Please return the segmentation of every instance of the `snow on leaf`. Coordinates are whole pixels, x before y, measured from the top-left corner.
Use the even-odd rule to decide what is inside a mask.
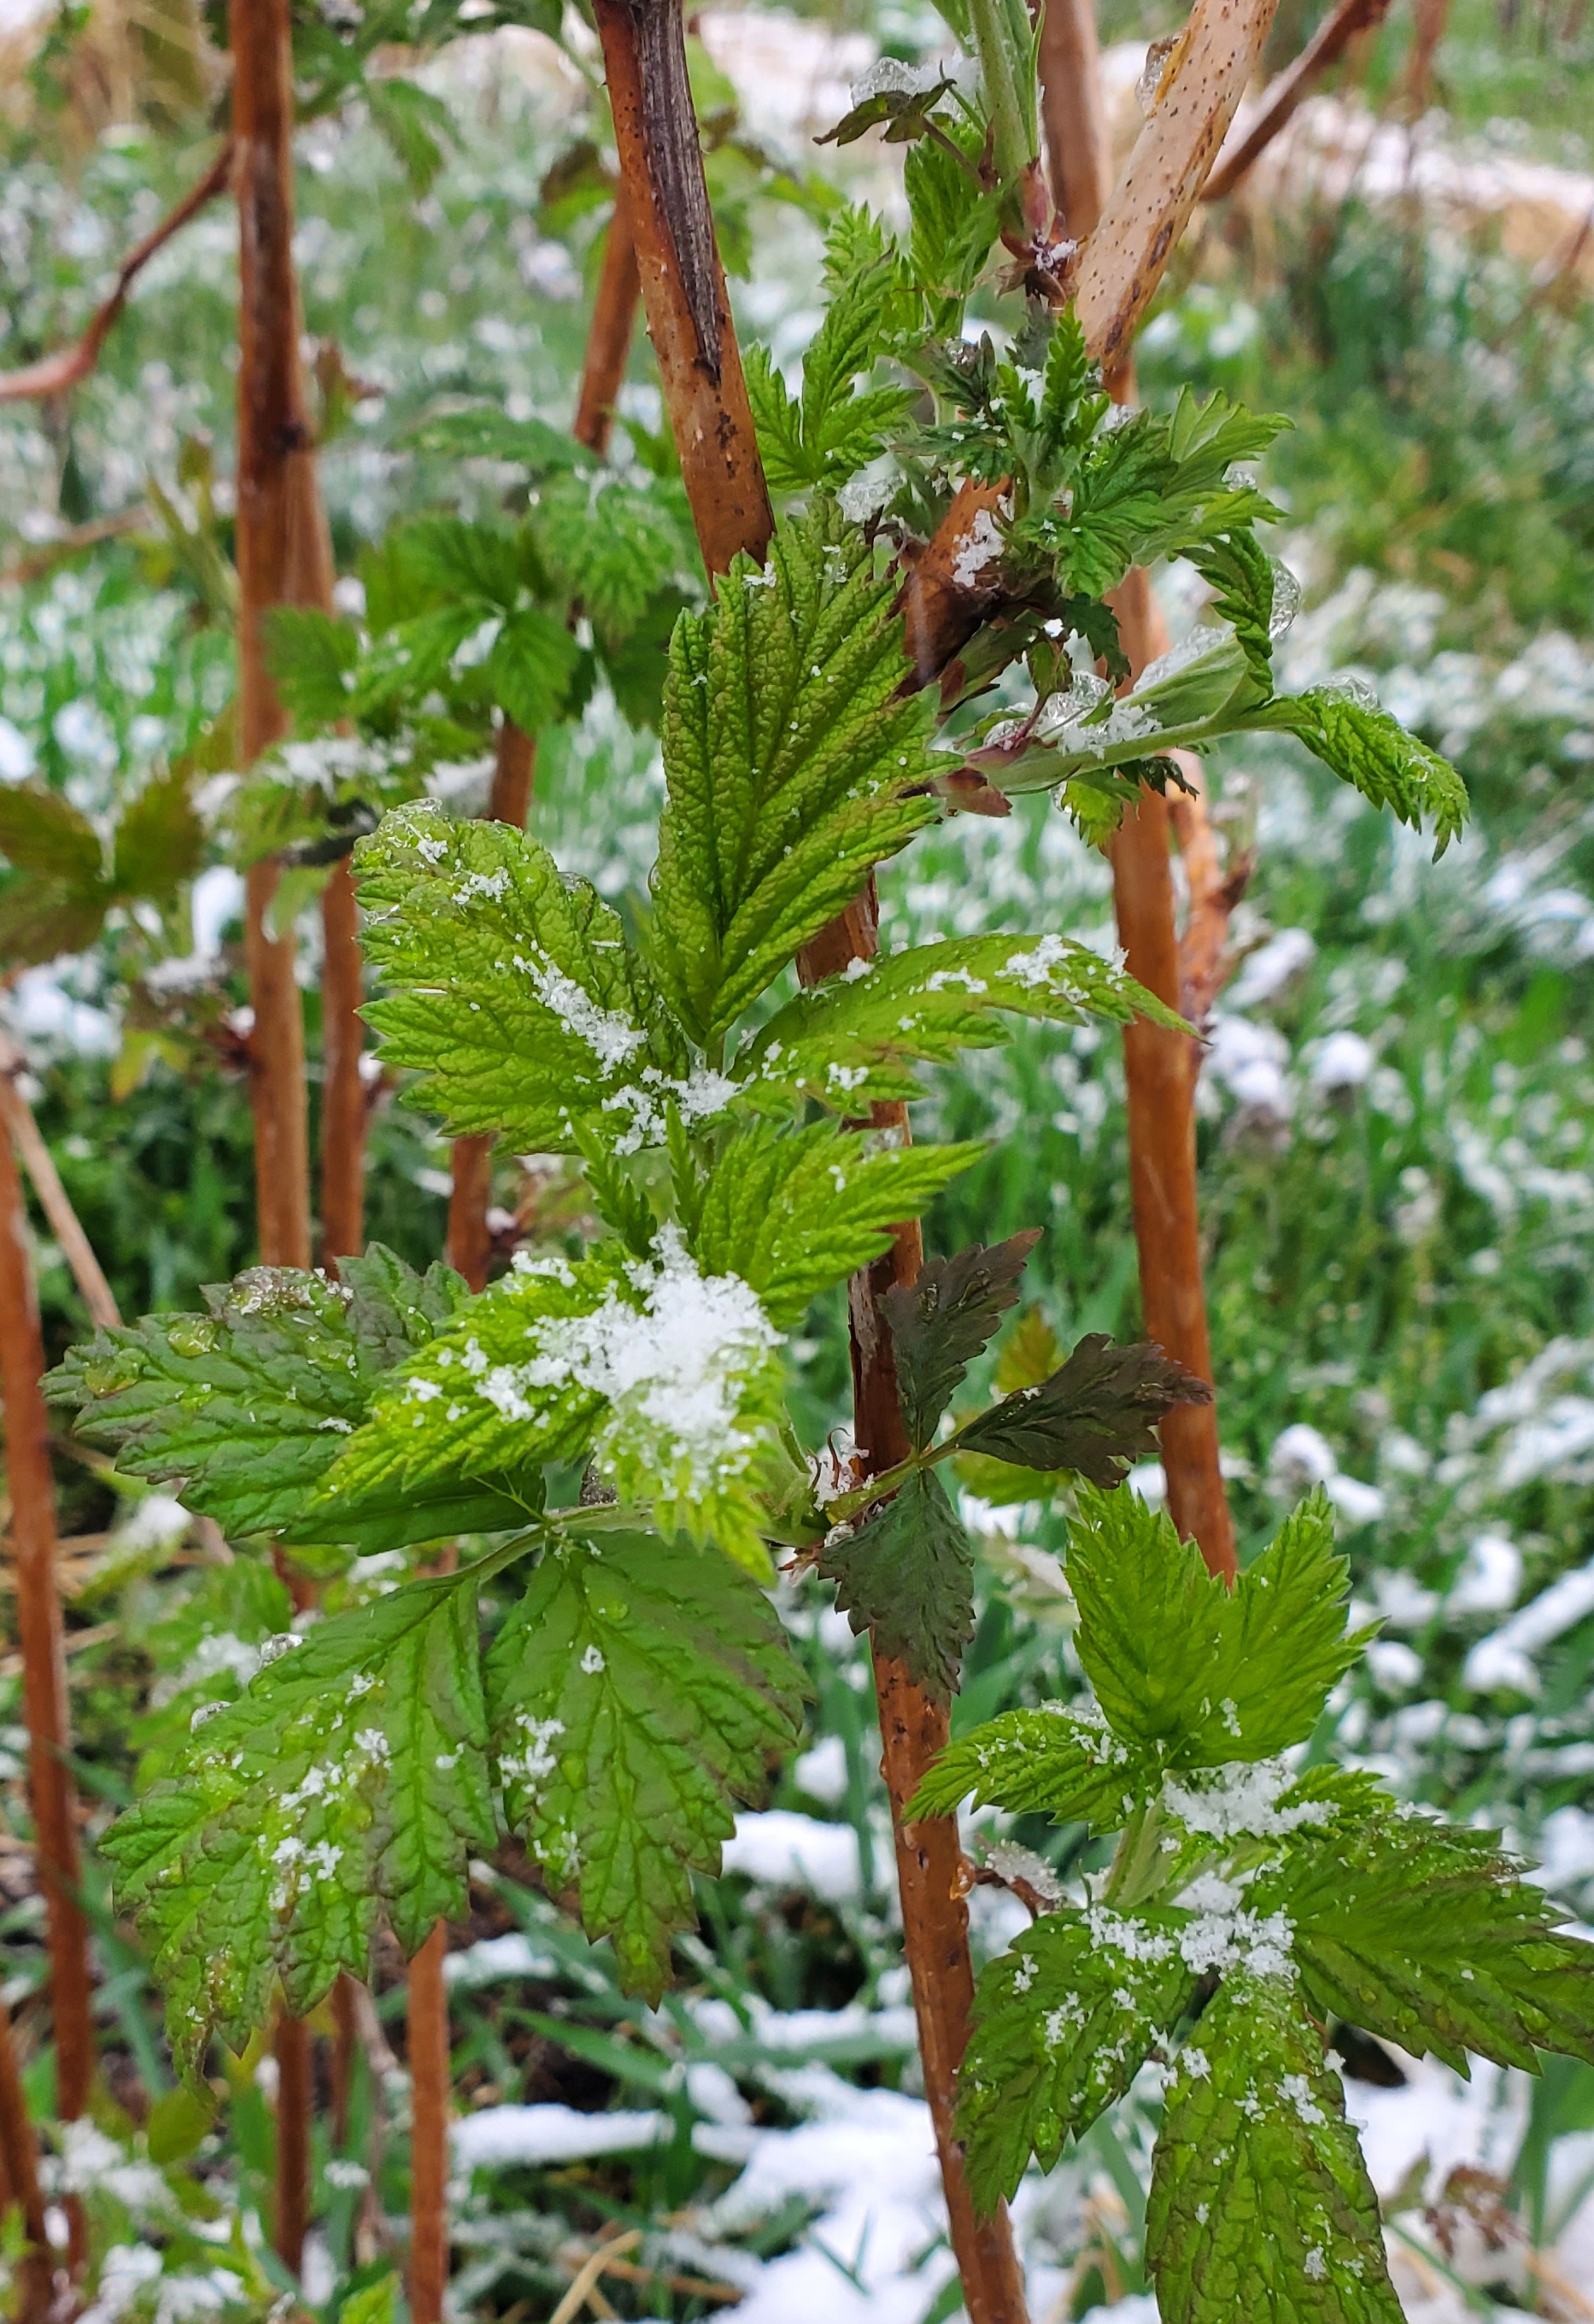
[[[1165,2324],[1231,2324],[1236,2318],[1289,2318],[1293,2324],[1401,2324],[1402,2309],[1388,2278],[1377,2202],[1354,2131],[1346,2122],[1340,2080],[1326,2066],[1322,2037],[1295,1995],[1285,1986],[1239,1976],[1226,1983],[1200,2020],[1196,2041],[1179,2059],[1156,2145],[1147,2226],[1147,2259]]]
[[[211,2032],[239,2050],[269,2014],[273,1979],[280,1976],[290,2010],[306,2015],[344,1969],[364,1977],[380,1905],[407,1951],[418,1948],[440,1916],[464,1913],[467,1854],[492,1844],[494,1831],[485,1757],[486,1729],[477,1662],[475,1590],[468,1571],[409,1585],[369,1605],[327,1619],[264,1662],[244,1695],[203,1721],[178,1767],[116,1822],[103,1844],[116,1868],[117,1906],[136,1914],[165,1989],[172,2044],[186,2070],[198,2070]]]

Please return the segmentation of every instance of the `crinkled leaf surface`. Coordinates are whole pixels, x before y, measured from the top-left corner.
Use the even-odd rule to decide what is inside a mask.
[[[974,2030],[960,2071],[957,2134],[963,2144],[974,2201],[984,2211],[1015,2191],[1032,2153],[1045,2170],[1055,2166],[1064,2145],[1128,2089],[1158,2033],[1176,2022],[1193,1995],[1197,1979],[1181,1955],[1178,1939],[1191,1916],[1178,1910],[1148,1911],[1129,1921],[1100,1906],[1083,1913],[1062,1907],[1045,1914],[981,1974]]]
[[[48,1377],[52,1401],[76,1406],[78,1434],[113,1450],[123,1471],[158,1480],[235,1536],[271,1532],[291,1526],[364,1414],[383,1372],[440,1326],[467,1295],[462,1280],[439,1264],[420,1277],[380,1246],[361,1259],[346,1260],[341,1287],[315,1274],[286,1269],[248,1269],[233,1286],[208,1289],[209,1314],[149,1317],[134,1326],[103,1331]]]
[[[806,1097],[844,1112],[861,1112],[875,1099],[912,1098],[920,1093],[908,1061],[948,1062],[963,1048],[990,1047],[1005,1038],[1008,1014],[1073,1023],[1091,1017],[1124,1024],[1138,1014],[1176,1029],[1183,1022],[1120,969],[1087,946],[1060,936],[983,936],[946,940],[882,957],[802,991],[775,1014],[736,1062],[751,1102],[781,1104]]]
[[[103,1845],[115,1865],[118,1907],[136,1914],[167,1996],[169,2028],[181,2063],[197,2070],[212,2031],[237,2050],[269,2014],[273,1979],[280,1977],[290,2009],[303,2015],[326,1992],[341,1969],[364,1977],[380,1903],[407,1951],[419,1947],[438,1918],[465,1912],[466,1856],[494,1839],[477,1648],[476,1584],[469,1572],[416,1583],[314,1627],[258,1673],[245,1694],[200,1724],[179,1773],[157,1784],[111,1830]]]
[[[1030,1229],[995,1246],[974,1245],[950,1257],[929,1259],[911,1285],[893,1285],[880,1302],[891,1333],[899,1402],[911,1443],[921,1451],[931,1443],[938,1424],[968,1367],[983,1350],[1017,1299],[1023,1267],[1040,1233]]]
[[[452,824],[433,804],[419,802],[392,812],[355,854],[369,952],[382,978],[385,996],[366,1009],[390,1062],[418,1072],[417,1101],[438,1111],[452,1132],[502,1132],[524,1150],[576,1151],[576,1124],[589,1120],[609,1144],[629,1148],[662,1139],[667,1098],[693,1119],[726,1093],[694,1079],[690,1053],[643,960],[627,945],[619,919],[585,882],[566,881],[547,850],[515,828],[485,819]]]
[[[1105,1334],[1092,1334],[1081,1341],[1063,1366],[1037,1387],[1018,1389],[960,1429],[956,1442],[965,1452],[990,1455],[1037,1471],[1067,1470],[1102,1488],[1116,1487],[1136,1462],[1156,1455],[1156,1427],[1175,1404],[1210,1403],[1212,1389],[1152,1343],[1116,1344]]]
[[[1276,2324],[1402,2324],[1403,2310],[1387,2275],[1377,2204],[1353,2127],[1346,2123],[1340,2080],[1326,2068],[1322,2040],[1289,1984],[1239,1976],[1224,1984],[1179,2057],[1158,2137],[1147,2224],[1147,2252],[1164,2324],[1236,2324],[1236,2319],[1276,2319]]]
[[[934,708],[923,697],[896,698],[903,670],[901,618],[892,611],[896,581],[876,576],[873,551],[827,503],[777,531],[766,568],[738,558],[705,613],[682,616],[672,643],[662,733],[668,796],[660,827],[654,940],[660,977],[688,1031],[705,1043],[723,1032],[816,932],[852,899],[872,867],[938,813],[935,799],[914,791],[944,765],[929,749]]]
[[[1262,1909],[1282,1906],[1294,1924],[1295,1954],[1316,2006],[1418,2054],[1430,2051],[1465,2074],[1469,2052],[1534,2071],[1535,2051],[1548,2049],[1594,2060],[1594,1945],[1559,1932],[1560,1914],[1543,1891],[1522,1881],[1518,1866],[1498,1851],[1496,1834],[1442,1827],[1422,1817],[1391,1815],[1347,1832],[1305,1833],[1283,1868],[1258,1886]]]
[[[936,1701],[946,1702],[957,1688],[963,1651],[973,1631],[973,1551],[969,1536],[933,1469],[913,1471],[893,1498],[847,1536],[823,1550],[818,1570],[837,1582],[836,1606],[848,1614],[855,1634],[868,1631],[877,1650],[905,1665],[913,1679]]]
[[[656,2000],[668,1977],[670,1936],[694,1921],[690,1874],[718,1871],[722,1845],[733,1828],[733,1806],[762,1796],[768,1756],[797,1739],[803,1681],[764,1593],[720,1557],[652,1536],[615,1534],[546,1556],[493,1647],[487,1672],[490,1714],[508,1813],[556,1891],[575,1890],[588,1935],[613,1937],[624,1984]]]
[[[1341,779],[1354,785],[1373,805],[1388,809],[1414,829],[1432,822],[1437,857],[1464,826],[1470,808],[1465,786],[1453,766],[1375,703],[1331,687],[1318,687],[1298,697],[1278,697],[1269,707],[1267,724],[1286,727]]]
[[[1016,1813],[1044,1812],[1059,1823],[1084,1821],[1095,1831],[1116,1831],[1160,1784],[1161,1770],[1154,1757],[1118,1738],[1098,1712],[1092,1717],[1055,1703],[1002,1713],[943,1749],[915,1797],[918,1812],[951,1813],[966,1795]]]
[[[921,1214],[946,1184],[984,1153],[981,1144],[880,1146],[866,1133],[845,1132],[822,1121],[793,1132],[758,1121],[740,1130],[724,1148],[709,1179],[690,1233],[693,1251],[709,1275],[734,1273],[751,1284],[778,1328],[791,1329],[800,1322],[811,1300],[885,1252],[894,1226]]]

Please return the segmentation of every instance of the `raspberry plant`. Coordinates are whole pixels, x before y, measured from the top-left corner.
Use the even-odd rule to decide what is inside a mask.
[[[1466,815],[1455,773],[1352,685],[1278,694],[1271,658],[1295,597],[1258,533],[1279,514],[1248,474],[1285,423],[1213,399],[1117,420],[1068,299],[1070,257],[1039,194],[1027,15],[975,5],[984,100],[880,79],[838,134],[882,121],[909,146],[908,237],[845,208],[827,235],[827,309],[795,387],[755,347],[745,372],[761,460],[735,473],[784,506],[765,555],[729,556],[709,604],[682,570],[682,490],[662,444],[641,486],[537,424],[511,443],[493,414],[452,416],[461,450],[490,440],[526,469],[535,499],[525,526],[429,524],[391,544],[365,632],[312,610],[278,617],[270,650],[302,736],[352,724],[327,836],[354,850],[384,1058],[452,1132],[581,1158],[600,1233],[527,1250],[484,1293],[374,1249],[325,1276],[268,1266],[212,1293],[209,1312],[102,1333],[52,1377],[84,1434],[249,1543],[345,1581],[339,1609],[287,1631],[248,1688],[208,1701],[106,1844],[167,1990],[172,2046],[186,2068],[365,1969],[382,1916],[410,1953],[465,1905],[467,1861],[510,1829],[633,1990],[656,1998],[733,1816],[800,1733],[802,1686],[769,1591],[776,1562],[815,1572],[926,1702],[944,1706],[972,1628],[974,1553],[944,1477],[992,1462],[1078,1504],[1070,1566],[1097,1712],[1016,1712],[947,1750],[908,1815],[945,1815],[965,1794],[1122,1836],[1110,1865],[985,1974],[963,2076],[959,2126],[975,2201],[988,2210],[1121,2093],[1154,2051],[1174,2062],[1148,2235],[1167,2324],[1248,2316],[1395,2319],[1375,2209],[1325,2047],[1332,2015],[1457,2061],[1594,2042],[1590,1958],[1487,1838],[1403,1816],[1371,1779],[1292,1761],[1356,1654],[1324,1507],[1308,1503],[1230,1594],[1166,1523],[1117,1489],[1169,1410],[1211,1391],[1157,1349],[1089,1340],[947,1427],[953,1399],[1014,1302],[1030,1237],[947,1255],[877,1298],[864,1273],[981,1148],[908,1143],[891,1112],[923,1093],[918,1068],[1000,1040],[1015,1018],[1181,1020],[1111,962],[1053,933],[923,944],[827,973],[810,948],[916,835],[947,814],[1045,788],[1100,843],[1142,792],[1185,779],[1174,756],[1258,728],[1286,731],[1368,798],[1448,844]],[[599,677],[661,737],[667,790],[648,914],[631,926],[522,832],[401,796],[463,739],[571,716]],[[845,1282],[894,1383],[907,1452],[878,1474],[801,1443],[786,1405],[785,1342]],[[1207,581],[1214,618],[1129,686],[1112,595],[1135,567],[1177,556]],[[239,799],[254,839],[318,860],[317,807],[264,780]],[[1000,240],[1025,301],[1003,347],[965,330],[970,296]],[[693,330],[717,329],[711,226],[693,258]],[[357,1558],[396,1560],[411,1576],[373,1595]],[[660,699],[655,638],[673,616]],[[464,1536],[457,1571],[424,1570]]]

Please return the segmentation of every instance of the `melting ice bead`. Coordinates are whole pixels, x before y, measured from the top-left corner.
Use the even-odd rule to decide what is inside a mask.
[[[1301,607],[1302,591],[1300,581],[1288,567],[1277,560],[1270,560],[1273,578],[1273,591],[1268,627],[1269,641],[1276,643],[1288,632]]]

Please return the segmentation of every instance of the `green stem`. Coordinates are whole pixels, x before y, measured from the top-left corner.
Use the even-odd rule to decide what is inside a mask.
[[[991,112],[992,157],[1000,185],[1005,189],[1014,186],[1038,153],[1034,37],[1023,0],[971,0],[971,21],[985,97]]]

